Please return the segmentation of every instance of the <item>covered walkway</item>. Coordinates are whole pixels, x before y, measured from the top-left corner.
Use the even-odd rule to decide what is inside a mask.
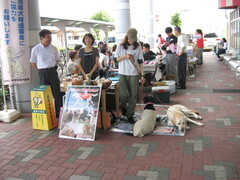
[[[203,119],[204,127],[199,127],[192,125],[190,130],[187,130],[186,136],[182,137],[149,135],[142,138],[136,138],[122,134],[98,130],[95,142],[90,142],[73,140],[59,139],[57,129],[50,131],[41,131],[33,130],[31,126],[31,115],[25,115],[20,119],[10,124],[4,123],[0,123],[0,179],[48,179],[50,180],[59,179],[63,180],[68,179],[74,180],[83,179],[174,179],[192,180],[209,179],[240,179],[240,78],[236,76],[224,62],[220,62],[209,53],[204,56],[205,63],[197,68],[195,77],[188,80],[186,90],[179,90],[175,95],[171,96],[171,104],[181,104],[201,112]],[[158,113],[165,113],[163,109],[158,109]]]

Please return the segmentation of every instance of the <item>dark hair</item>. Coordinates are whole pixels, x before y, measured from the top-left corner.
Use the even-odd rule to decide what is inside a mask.
[[[79,49],[80,49],[84,46],[80,45],[76,45],[74,48],[74,50],[79,51]]]
[[[77,51],[73,50],[75,51],[70,51],[69,54],[70,59],[73,59],[77,53]]]
[[[116,51],[117,45],[115,43],[112,48],[112,52]]]
[[[107,53],[111,56],[112,55],[111,51],[106,51],[106,53]]]
[[[181,33],[181,28],[178,26],[177,26],[173,29],[176,31],[180,33]]]
[[[105,45],[104,44],[101,40],[98,44],[98,48],[100,44],[101,44]]]
[[[197,29],[196,32],[200,34],[203,34],[201,29]]]
[[[223,42],[227,42],[228,41],[224,38],[222,38]]]
[[[169,34],[167,33],[172,33],[172,28],[171,27],[167,27],[165,30],[165,33]]]
[[[129,47],[130,45],[128,41],[128,38],[126,35],[121,44],[126,51],[128,49],[128,45]],[[133,44],[134,48],[133,47],[134,51],[139,45],[139,44],[136,40]]]
[[[100,51],[101,53],[105,54],[107,50],[105,49],[107,48],[101,48]]]
[[[139,43],[141,46],[141,48],[143,48],[143,44],[145,44],[141,41],[139,41]]]
[[[150,49],[150,45],[148,43],[144,43],[146,44],[143,44],[143,48],[144,47],[148,49]]]
[[[161,49],[162,50],[166,51],[167,50],[166,46],[162,46]]]
[[[84,42],[86,37],[88,37],[92,39],[92,46],[94,44],[95,40],[95,39],[91,33],[86,33],[88,34],[85,34],[82,40],[82,41],[86,46],[85,42]]]
[[[161,37],[161,34],[158,34],[158,37]]]
[[[44,38],[46,34],[52,34],[51,31],[47,30],[48,29],[44,29],[39,32],[39,36],[40,38],[43,37]]]

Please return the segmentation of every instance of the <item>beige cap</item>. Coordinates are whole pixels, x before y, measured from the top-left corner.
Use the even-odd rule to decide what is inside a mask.
[[[132,42],[136,42],[137,40],[137,30],[134,28],[129,28],[126,35],[127,35],[129,41],[130,40]]]

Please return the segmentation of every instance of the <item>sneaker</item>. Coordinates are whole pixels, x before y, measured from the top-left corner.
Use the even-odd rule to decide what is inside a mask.
[[[121,118],[120,116],[120,121],[123,122],[128,122],[128,118],[126,116],[122,116]]]
[[[131,118],[128,118],[128,122],[131,124],[134,124],[135,122],[134,118],[133,117],[129,117]]]

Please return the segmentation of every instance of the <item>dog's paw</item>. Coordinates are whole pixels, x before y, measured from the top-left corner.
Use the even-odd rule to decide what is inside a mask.
[[[197,119],[201,120],[203,118],[200,116],[199,115]]]
[[[188,126],[186,126],[186,129],[190,129],[190,127]]]
[[[200,122],[197,122],[198,127],[199,126],[203,126],[204,124]]]

